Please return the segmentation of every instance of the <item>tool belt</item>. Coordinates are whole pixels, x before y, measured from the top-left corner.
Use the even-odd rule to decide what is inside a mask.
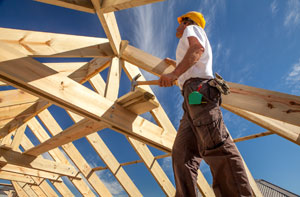
[[[225,95],[228,95],[230,92],[230,88],[229,86],[223,78],[217,73],[215,73],[215,76],[217,76],[213,79],[208,81],[208,83],[209,85],[217,88],[220,92],[221,93]]]

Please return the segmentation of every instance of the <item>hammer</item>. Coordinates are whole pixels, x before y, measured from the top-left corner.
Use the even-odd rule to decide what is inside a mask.
[[[133,78],[131,82],[131,91],[134,91],[136,86],[141,85],[159,85],[159,80],[145,81],[137,81],[137,79],[142,75],[140,74],[139,74]]]

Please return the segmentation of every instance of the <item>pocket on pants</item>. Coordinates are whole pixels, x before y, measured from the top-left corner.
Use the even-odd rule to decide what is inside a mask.
[[[200,139],[202,146],[205,150],[213,149],[218,147],[222,145],[224,141],[228,138],[228,134],[225,128],[225,126],[222,118],[221,111],[219,108],[215,108],[211,110],[208,113],[202,114],[200,116],[193,120],[193,123],[197,133],[196,132],[197,138],[199,138]]]

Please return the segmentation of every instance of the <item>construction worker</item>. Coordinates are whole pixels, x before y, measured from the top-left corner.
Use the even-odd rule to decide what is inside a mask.
[[[202,14],[197,12],[189,12],[177,18],[179,25],[175,36],[180,39],[176,51],[176,62],[172,62],[169,58],[164,59],[167,63],[176,64],[175,70],[169,74],[165,74],[160,77],[159,82],[161,87],[170,87],[177,79],[184,98],[183,105],[184,113],[175,139],[172,151],[172,162],[175,179],[176,189],[176,197],[188,197],[197,196],[197,174],[202,158],[210,167],[213,178],[213,189],[216,196],[228,197],[241,196],[252,196],[252,192],[239,151],[236,147],[229,135],[224,124],[220,108],[221,98],[221,92],[211,83],[214,79],[212,69],[212,50],[208,39],[204,30],[205,24],[205,20]]]

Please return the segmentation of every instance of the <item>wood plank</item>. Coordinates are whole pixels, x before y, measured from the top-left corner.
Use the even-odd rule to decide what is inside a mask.
[[[0,87],[3,86],[7,86],[7,84],[3,82],[0,81]]]
[[[63,181],[62,182],[58,181],[52,181],[50,180],[53,185],[62,196],[75,196],[72,193]],[[25,136],[22,141],[21,144],[21,145],[25,151],[26,150],[32,148],[34,146],[31,141],[26,137],[28,136]],[[42,156],[37,156],[40,157]]]
[[[173,125],[168,116],[160,104],[159,107],[158,107],[154,109],[150,112],[158,125],[162,127],[165,130],[162,132],[166,133],[170,132],[175,134],[177,132]],[[146,80],[138,68],[138,67],[135,66],[127,62],[124,62],[123,67],[124,70],[130,80],[131,80],[136,76],[139,74],[141,75],[139,78],[139,80],[143,81],[147,81]],[[144,89],[154,95],[154,94],[150,86],[141,86],[140,88]],[[154,97],[155,101],[159,103],[159,102],[156,97]]]
[[[243,85],[234,83],[229,83],[231,90],[231,94],[223,97],[223,102],[226,106],[230,106],[251,112],[291,124],[295,125],[300,126],[300,96],[296,96],[282,93],[248,86]]]
[[[36,193],[35,194],[35,190],[34,192],[31,187],[28,186],[30,185],[20,182],[17,183],[24,189],[24,191],[29,195],[27,196],[34,197],[38,197]]]
[[[17,181],[26,183],[35,184],[35,183],[30,176],[26,175],[19,174],[5,171],[0,170],[0,179],[10,180],[13,181]]]
[[[105,88],[106,85],[104,80],[103,79],[100,75],[101,74],[98,74],[96,75],[91,78],[90,77],[90,81],[89,79],[90,83],[94,89],[99,95],[104,96]]]
[[[16,151],[20,149],[19,148],[21,141],[22,140],[24,135],[25,135],[25,131],[27,126],[26,122],[25,124],[21,125],[16,131],[13,139],[11,144],[12,150]]]
[[[232,140],[236,143],[237,142],[239,142],[244,141],[257,138],[260,137],[266,136],[274,134],[274,133],[270,131],[266,131],[266,132],[259,133],[251,135],[238,138]]]
[[[93,6],[89,0],[54,0],[34,0],[36,1],[49,4],[66,8],[73,9],[79,11],[90,13],[95,13]]]
[[[26,184],[26,187],[30,187],[34,193],[35,193],[37,197],[47,197],[47,196],[42,190],[40,187],[41,186],[34,185],[30,185]]]
[[[290,141],[299,145],[300,145],[300,127],[281,121],[277,120],[257,114],[248,111],[233,107],[229,105],[223,105],[224,108],[254,123],[259,125],[264,128],[273,132],[280,136],[285,138]]]
[[[36,102],[38,99],[38,97],[31,95],[21,90],[17,89],[13,90],[0,91],[0,108],[5,107],[11,106],[28,103]]]
[[[6,166],[1,167],[2,172],[3,171],[6,171],[15,173],[27,175],[44,178],[47,179],[55,181],[57,181],[61,182],[61,179],[59,179],[60,175],[54,173],[50,173],[45,171],[38,170],[30,168],[28,168],[16,165],[8,164],[4,165]]]
[[[95,150],[104,162],[109,168],[119,182],[122,186],[129,196],[142,196],[142,195],[134,183],[127,174],[123,168],[111,152],[104,142],[97,133],[94,133],[87,136],[86,137]]]
[[[23,112],[28,110],[34,103],[24,103],[26,104],[13,105],[15,106],[1,107],[0,110],[0,117],[1,125],[5,124],[9,122],[13,119],[17,117],[18,117],[22,116]]]
[[[9,61],[0,64],[0,77],[1,79],[29,92],[52,102],[62,107],[89,118],[95,121],[102,120],[109,124],[114,126],[119,132],[124,132],[134,137],[137,137],[142,140],[146,141],[152,145],[162,149],[170,151],[172,144],[169,139],[169,135],[161,136],[162,129],[149,121],[142,118],[102,97],[96,93],[66,77],[61,76],[51,69],[30,58],[23,58],[13,61]],[[0,135],[3,136],[7,134],[1,129]],[[10,54],[13,55],[18,56],[18,54]],[[36,72],[29,72],[33,70]]]
[[[49,106],[51,105],[48,102],[41,99],[36,103],[32,103],[32,106],[18,116],[11,120],[1,123],[1,121],[0,120],[0,125],[7,125],[3,128],[0,126],[1,130],[5,133],[13,130],[20,126],[21,126],[21,124],[27,121],[33,117],[38,113]],[[109,59],[105,58],[96,58],[87,64],[82,65],[84,66],[78,69],[78,73],[74,69],[71,76],[69,74],[69,77],[77,82],[82,83],[86,82],[89,78],[93,76],[99,71],[106,68],[107,65],[108,67],[108,61],[110,58]],[[27,98],[23,100],[30,100],[33,96],[23,91],[19,91],[23,98]],[[53,69],[56,69],[60,71],[62,70],[54,67]],[[12,103],[14,104],[18,102],[18,101],[14,102]],[[72,77],[76,77],[77,78],[72,78]],[[48,65],[50,64],[46,64],[46,66]],[[38,97],[34,97],[32,98],[36,98]],[[13,96],[14,94],[10,95]],[[51,63],[50,66],[52,66]],[[78,74],[80,73],[81,75]]]
[[[240,154],[242,161],[244,165],[249,182],[250,185],[252,189],[252,191],[255,197],[263,197],[262,193],[261,192],[256,183],[256,182],[251,173],[243,158],[241,154]],[[230,133],[226,126],[225,127],[226,129],[229,134],[229,138],[232,140],[233,140],[231,135],[230,134]],[[239,151],[238,148],[237,150]]]
[[[134,65],[138,66],[138,67],[147,71],[157,76],[158,76],[172,72],[174,70],[174,66],[168,64],[164,61],[159,58],[149,54],[141,50],[130,45],[127,45],[122,54],[121,58]]]
[[[122,65],[122,61],[119,61],[119,58],[116,58],[116,57],[112,59],[107,79],[104,96],[107,98],[109,98],[113,101],[117,99],[118,97],[120,83],[121,71]]]
[[[127,137],[127,139],[140,157],[144,162],[144,163],[157,182],[160,186],[163,191],[166,195],[167,196],[175,196],[176,191],[173,185],[159,164],[149,149],[146,145],[146,144],[140,142],[132,138]]]
[[[57,197],[58,196],[57,194],[53,189],[46,181],[45,179],[39,186],[42,190],[43,192],[47,194],[47,196],[53,197]]]
[[[15,151],[7,150],[0,148],[0,162],[3,163],[7,164],[7,163],[35,169],[51,172],[65,176],[76,178],[78,172],[77,172],[73,166],[63,164],[45,159],[39,158],[37,158],[33,156],[20,153]]]
[[[92,170],[90,166],[84,158],[72,143],[69,143],[62,146],[63,149],[77,167],[87,180],[90,184],[100,196],[112,196],[108,189],[107,189],[103,183],[98,177]],[[62,132],[61,128],[55,120],[48,110],[45,110],[39,114],[39,117],[44,124],[52,135],[56,135]]]
[[[31,129],[33,133],[41,143],[51,138],[37,120],[36,118],[32,118],[28,123],[29,128]],[[95,196],[91,189],[89,187],[83,179],[70,179],[71,181],[78,190],[83,196]],[[50,151],[49,152],[49,153],[53,159],[57,162],[64,163],[62,164],[72,165],[58,148],[57,148]],[[82,177],[80,175],[80,173],[78,177]]]
[[[29,155],[34,155],[36,156],[60,146],[81,138],[89,134],[103,129],[109,127],[108,125],[102,122],[96,122],[88,119],[84,119],[79,122],[73,125],[62,132],[58,134],[38,145],[24,152]]]
[[[200,170],[196,171],[198,172],[197,182],[197,186],[201,194],[206,197],[215,197],[215,194],[213,190],[210,186],[206,180],[204,176]]]
[[[118,55],[119,53],[120,46],[121,40],[120,32],[119,31],[117,22],[115,16],[113,12],[107,13],[103,13],[103,11],[101,9],[100,1],[98,0],[91,0],[91,1],[94,6],[94,8],[99,19],[101,23],[107,37],[111,45],[111,47],[115,55]]]
[[[144,5],[158,2],[163,1],[165,0],[103,0],[101,6],[101,11],[103,11],[105,13],[109,12],[113,12],[121,10],[130,8]]]
[[[109,43],[108,39],[104,38],[89,37],[64,34],[52,33],[47,33],[43,32],[22,30],[6,28],[0,28],[0,40],[1,44],[0,46],[7,49],[7,51],[5,54],[13,53],[13,50],[16,50],[22,53],[26,56],[42,56],[65,57],[94,57],[108,56],[112,57],[113,53]],[[8,50],[6,46],[9,46],[10,50]]]
[[[117,99],[116,103],[128,110],[131,111],[136,114],[142,114],[146,112],[148,112],[158,107],[159,105],[159,103],[155,101],[154,100],[154,95],[140,88],[136,88],[134,92],[130,92]]]
[[[83,83],[87,81],[94,76],[108,67],[111,60],[111,58],[107,57],[104,57],[100,58],[95,58],[89,62],[72,73],[68,76],[70,78],[80,83]]]
[[[25,192],[21,186],[19,186],[19,185],[16,181],[12,181],[12,184],[18,196],[23,197],[28,197],[27,193]]]

